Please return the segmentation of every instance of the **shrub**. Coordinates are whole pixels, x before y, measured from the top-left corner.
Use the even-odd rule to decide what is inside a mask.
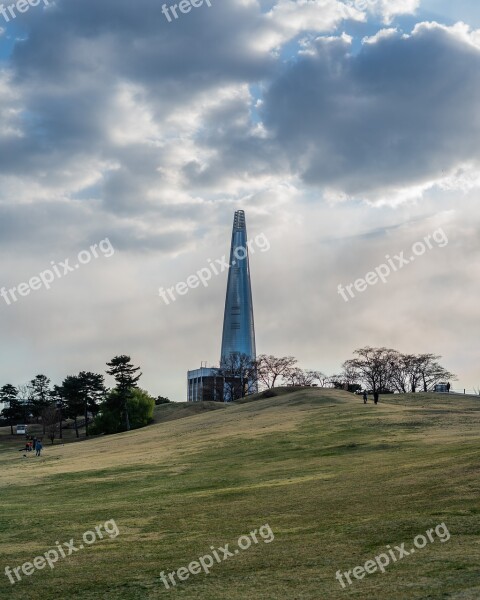
[[[167,397],[158,396],[155,400],[155,405],[160,405],[168,403],[171,403],[171,400]]]
[[[99,414],[97,415],[91,428],[91,433],[96,434],[112,434],[121,432],[125,430],[123,415],[116,401],[117,393],[114,389],[108,396],[104,404],[101,406]],[[131,429],[135,429],[143,427],[149,424],[152,420],[155,403],[155,399],[145,391],[138,388],[131,389],[131,395],[127,402],[127,407]]]

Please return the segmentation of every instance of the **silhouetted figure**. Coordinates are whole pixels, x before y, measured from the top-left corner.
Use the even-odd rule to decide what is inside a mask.
[[[451,392],[450,391],[450,386],[451,388],[449,381],[446,386],[447,393]]]
[[[40,456],[41,455],[41,451],[43,447],[41,441],[38,439],[37,439],[35,447],[36,451],[36,456]]]
[[[368,399],[368,396],[366,391],[364,391],[363,394],[363,398],[364,404],[366,404]]]
[[[377,403],[378,405],[379,395],[378,391],[375,391],[374,394],[374,402],[375,406]]]

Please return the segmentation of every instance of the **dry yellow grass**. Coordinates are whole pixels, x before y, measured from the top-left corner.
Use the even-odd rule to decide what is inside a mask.
[[[468,398],[455,399],[453,404],[441,396],[383,397],[380,405],[363,404],[361,398],[340,391],[309,389],[280,391],[279,396],[158,423],[143,430],[45,449],[44,457],[23,459],[21,453],[3,444],[0,456],[2,516],[0,520],[1,597],[21,600],[34,597],[50,600],[56,598],[149,600],[171,596],[206,600],[255,598],[312,600],[345,598],[368,599],[480,598],[478,560],[480,522],[478,477],[480,401]],[[17,566],[52,548],[55,540],[79,539],[84,531],[113,517],[120,528],[119,537],[98,543],[58,563],[53,570],[39,571],[11,587],[1,565]],[[373,574],[343,590],[335,579],[335,571],[351,569],[385,550],[385,545],[404,542],[445,521],[452,536],[448,543],[431,544],[414,556],[390,566],[385,574]],[[176,570],[209,551],[210,545],[234,544],[237,537],[268,522],[275,534],[275,542],[256,546],[216,566],[211,573],[193,576],[173,590],[166,590],[159,577],[161,571]],[[174,406],[157,413],[157,418],[173,419]]]

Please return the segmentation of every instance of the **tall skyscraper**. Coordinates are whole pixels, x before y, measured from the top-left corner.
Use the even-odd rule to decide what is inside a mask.
[[[256,355],[254,321],[250,274],[245,215],[243,210],[235,211],[231,242],[228,280],[227,285],[220,362],[221,366],[232,354],[243,354],[255,361]]]
[[[256,359],[256,351],[252,296],[245,215],[243,210],[235,211],[231,242],[229,267],[225,305],[220,363],[220,368],[202,366],[201,368],[189,371],[187,375],[187,399],[192,402],[209,400],[218,401],[225,401],[227,396],[225,392],[227,384],[229,389],[247,387],[249,394],[256,391],[256,383],[244,379],[243,375],[225,373],[227,367],[233,363],[228,361],[232,356],[245,355],[252,361]]]

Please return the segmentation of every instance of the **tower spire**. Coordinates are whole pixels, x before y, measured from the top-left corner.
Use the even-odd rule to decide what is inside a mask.
[[[245,214],[243,210],[237,210],[234,216],[229,263],[230,267],[228,277],[225,306],[220,365],[232,354],[243,354],[255,361],[256,351],[252,296],[250,274]]]

